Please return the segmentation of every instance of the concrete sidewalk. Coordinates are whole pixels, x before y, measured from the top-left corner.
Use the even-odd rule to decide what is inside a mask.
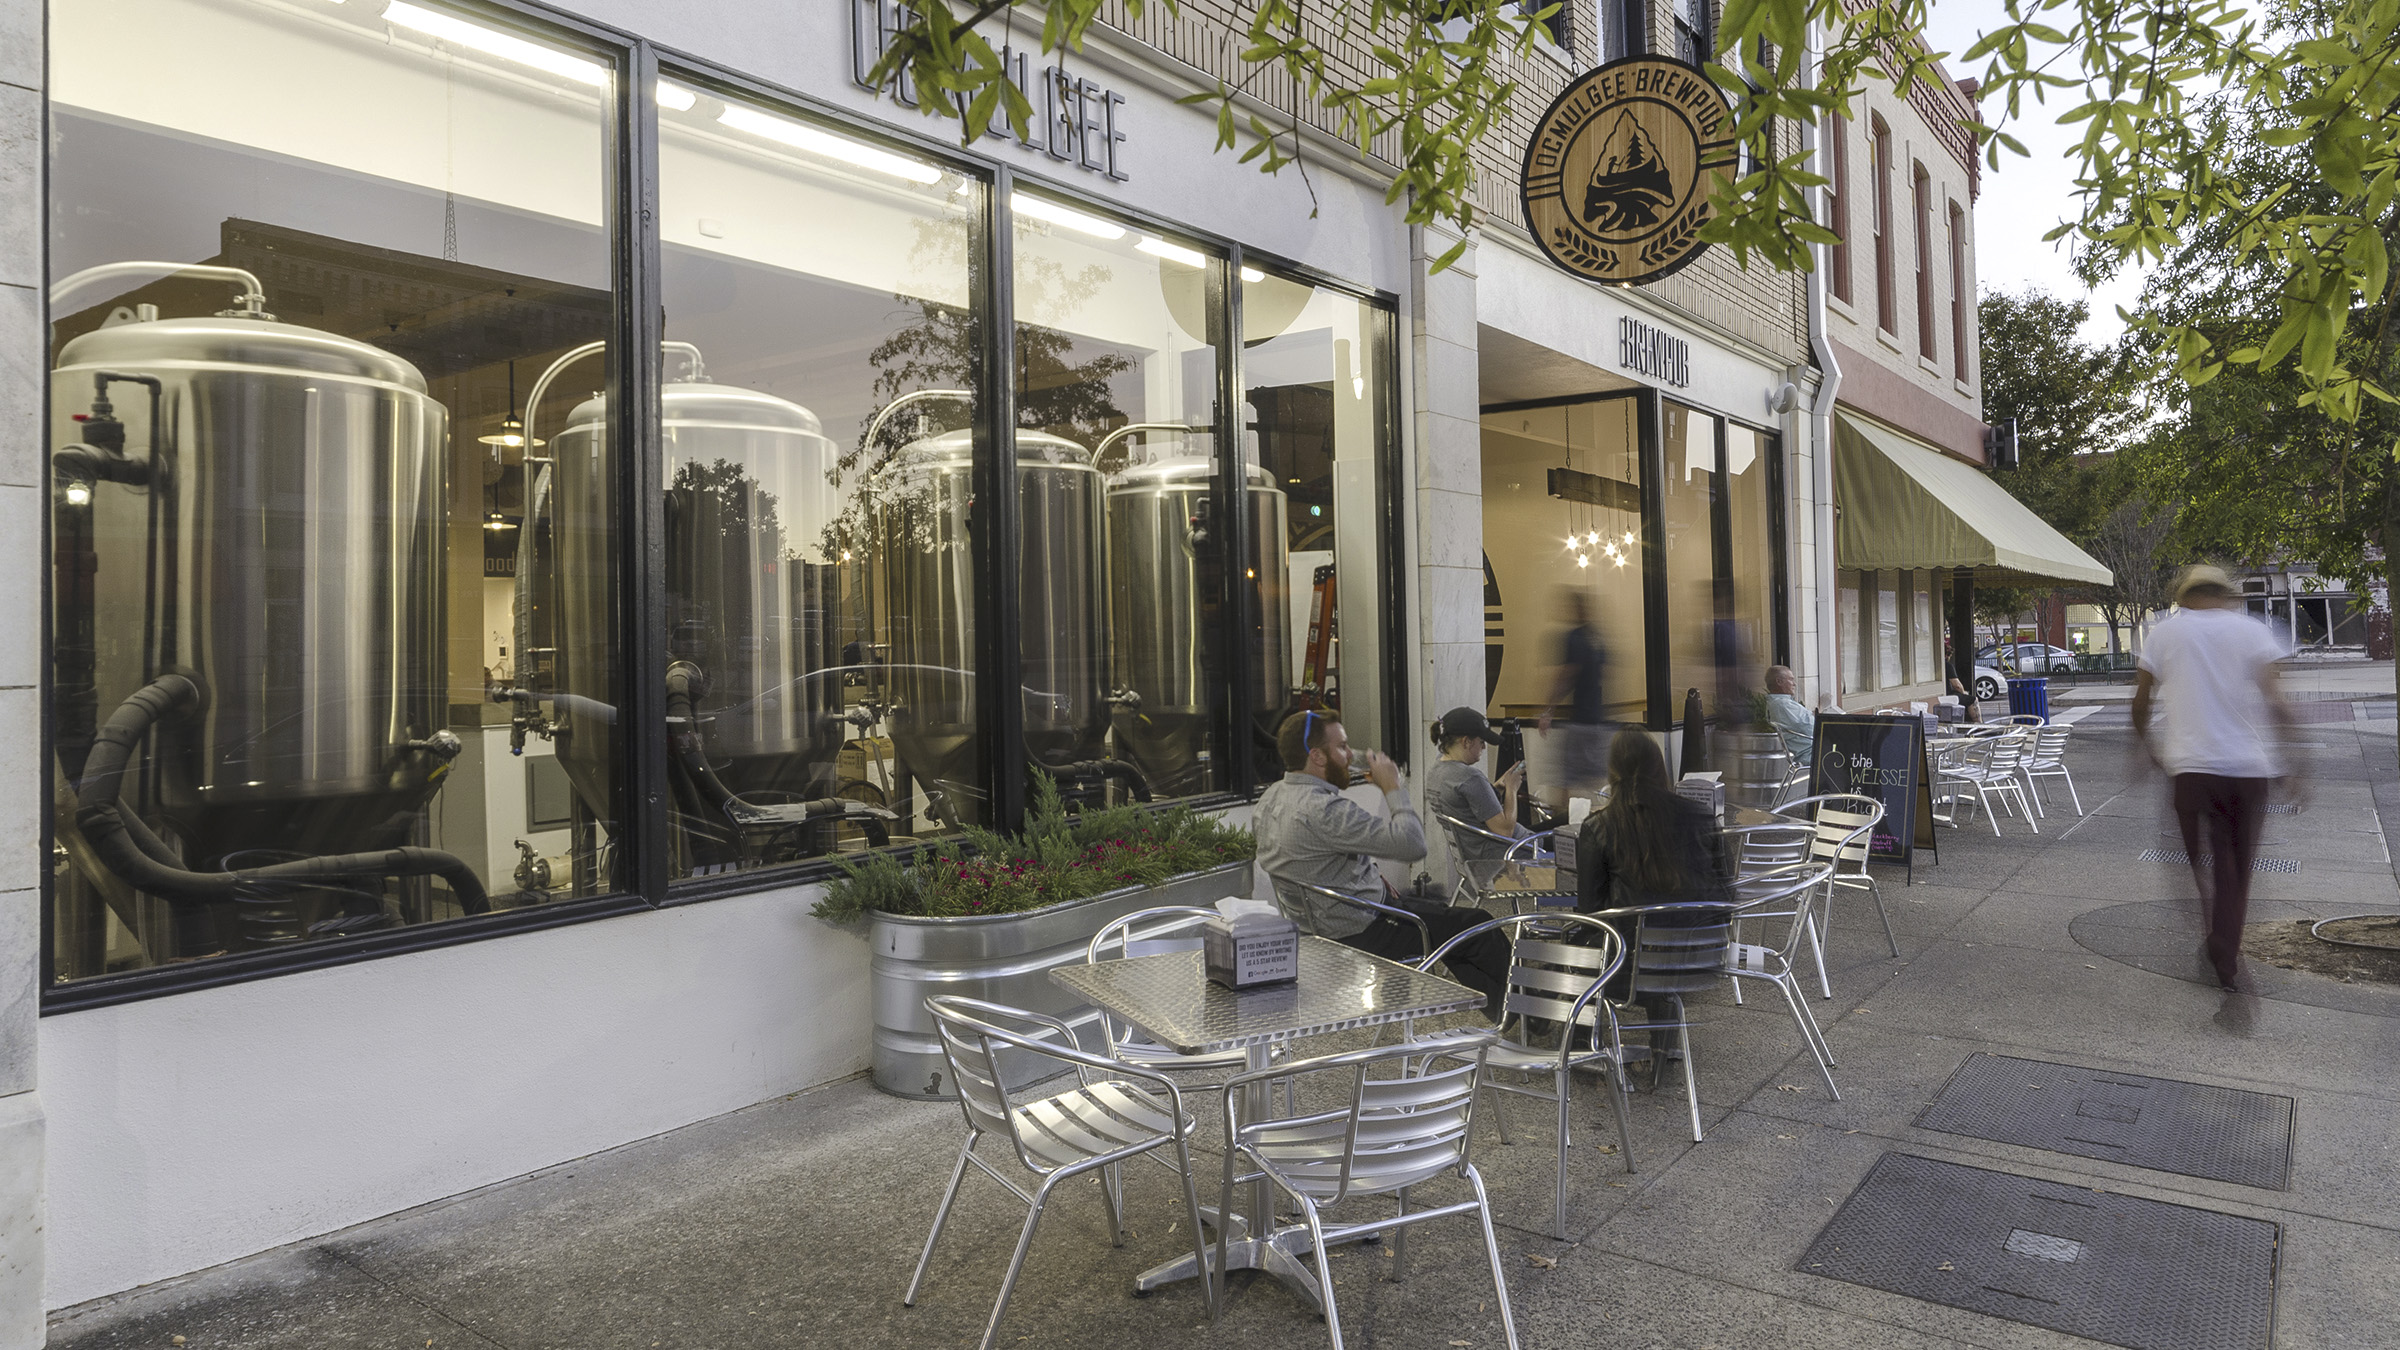
[[[2178,847],[2156,779],[2136,771],[2127,733],[2085,722],[2070,755],[2087,816],[2057,802],[2038,836],[2017,820],[1940,832],[1941,863],[1884,878],[1902,957],[1891,959],[1869,903],[1845,896],[1832,943],[1834,999],[1812,1001],[1838,1056],[1842,1102],[1830,1102],[1786,1012],[1753,995],[1745,1008],[1708,994],[1696,1038],[1707,1142],[1691,1143],[1679,1087],[1635,1097],[1636,1174],[1622,1172],[1606,1105],[1584,1086],[1570,1171],[1571,1243],[1549,1239],[1553,1140],[1542,1107],[1510,1102],[1513,1146],[1485,1131],[1477,1148],[1500,1218],[1512,1304],[1525,1347],[2066,1346],[2093,1342],[1795,1270],[1810,1241],[1881,1156],[1893,1150],[2281,1223],[2275,1343],[2292,1347],[2392,1346],[2400,1317],[2400,990],[2272,971],[2260,996],[2227,995],[2199,982],[2188,871],[2138,855]],[[732,1350],[760,1347],[970,1346],[978,1335],[1023,1210],[987,1182],[970,1181],[916,1309],[899,1302],[962,1130],[955,1107],[901,1102],[852,1080],[55,1317],[51,1344],[66,1350],[158,1347],[318,1350],[348,1346]],[[1976,1050],[2288,1095],[2298,1102],[2290,1189],[2254,1189],[1920,1129],[1911,1121]],[[1078,1347],[1323,1347],[1326,1328],[1274,1282],[1236,1275],[1223,1323],[1212,1330],[1190,1285],[1132,1299],[1132,1276],[1178,1251],[1180,1200],[1166,1171],[1129,1171],[1131,1243],[1109,1246],[1097,1186],[1052,1208],[1010,1309],[1003,1343]],[[2265,855],[2297,862],[2297,873],[2259,875],[2254,921],[2400,908],[2375,788],[2399,785],[2392,738],[2345,720],[2309,726],[2307,809],[2269,816]],[[1333,1258],[1349,1344],[1362,1347],[1498,1346],[1501,1333],[1472,1222],[1419,1229],[1405,1284],[1368,1248]]]

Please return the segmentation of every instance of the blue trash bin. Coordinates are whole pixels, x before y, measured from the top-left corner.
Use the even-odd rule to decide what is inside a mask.
[[[2009,709],[2011,715],[2032,715],[2040,717],[2046,724],[2048,717],[2047,676],[2019,676],[2007,680]]]

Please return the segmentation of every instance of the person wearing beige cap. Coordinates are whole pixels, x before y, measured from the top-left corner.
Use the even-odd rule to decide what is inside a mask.
[[[2242,989],[2241,942],[2248,907],[2250,873],[2272,783],[2286,772],[2279,741],[2288,739],[2294,719],[2278,687],[2274,664],[2287,654],[2266,627],[2236,607],[2234,585],[2218,567],[2193,566],[2180,577],[2175,594],[2179,612],[2155,628],[2141,654],[2132,717],[2137,736],[2171,779],[2172,805],[2200,895],[2207,933],[2205,952],[2222,986]]]

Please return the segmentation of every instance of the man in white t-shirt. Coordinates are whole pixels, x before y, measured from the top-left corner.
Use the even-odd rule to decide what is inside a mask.
[[[2201,898],[2207,929],[2206,953],[2224,987],[2240,988],[2242,935],[2247,911],[2250,875],[2271,783],[2285,772],[2279,745],[2292,728],[2292,713],[2280,694],[2274,664],[2287,654],[2266,627],[2238,608],[2231,580],[2217,567],[2194,566],[2180,580],[2176,597],[2180,612],[2157,626],[2143,647],[2132,714],[2135,731],[2172,781],[2172,803]],[[2152,731],[2153,709],[2163,711],[2163,725]]]

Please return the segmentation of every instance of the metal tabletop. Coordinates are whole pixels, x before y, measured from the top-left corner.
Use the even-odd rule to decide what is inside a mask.
[[[1304,936],[1299,941],[1299,973],[1296,982],[1236,991],[1207,980],[1202,952],[1187,951],[1061,967],[1051,970],[1051,979],[1111,1014],[1142,1029],[1163,1045],[1181,1054],[1202,1054],[1482,1007],[1484,996],[1455,983],[1320,937]]]

